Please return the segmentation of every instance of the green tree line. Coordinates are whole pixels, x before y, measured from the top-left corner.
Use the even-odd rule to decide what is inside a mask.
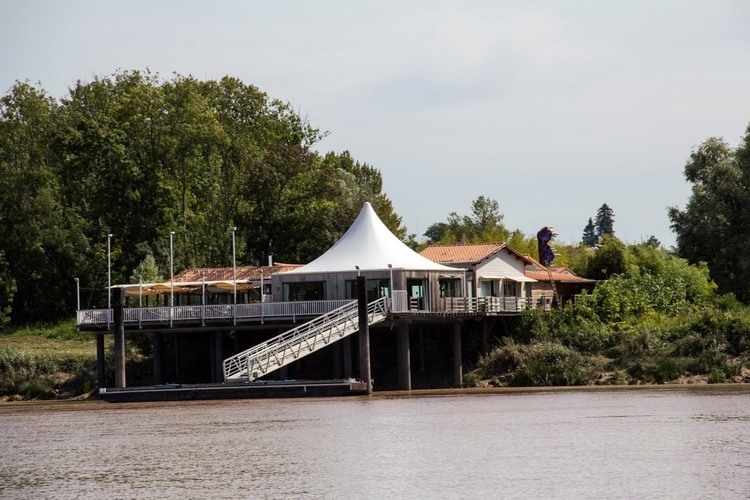
[[[167,81],[150,72],[125,71],[75,84],[64,98],[55,99],[39,86],[18,81],[0,101],[0,325],[51,322],[70,317],[76,305],[75,277],[80,280],[82,308],[105,307],[109,260],[113,283],[127,282],[142,269],[155,267],[161,279],[169,275],[170,235],[173,231],[173,255],[175,272],[191,267],[232,265],[232,227],[236,227],[236,255],[238,264],[253,265],[263,262],[270,253],[279,262],[306,262],[318,256],[342,234],[366,201],[370,201],[386,225],[401,238],[406,231],[382,188],[382,178],[378,169],[354,159],[348,152],[320,154],[312,148],[326,135],[285,103],[233,77],[204,81],[179,74]]]

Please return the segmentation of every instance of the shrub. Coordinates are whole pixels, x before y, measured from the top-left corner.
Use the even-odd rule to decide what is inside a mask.
[[[558,342],[536,342],[528,345],[518,344],[511,340],[505,339],[502,345],[480,359],[477,372],[486,379],[497,378],[504,375],[509,385],[520,386],[556,386],[583,385],[591,383],[602,363],[584,356],[577,351]]]

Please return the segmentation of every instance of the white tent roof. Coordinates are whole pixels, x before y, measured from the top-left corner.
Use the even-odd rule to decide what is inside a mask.
[[[389,264],[395,269],[403,269],[425,271],[461,271],[459,269],[441,265],[418,254],[393,235],[376,214],[369,202],[364,205],[357,218],[347,231],[331,248],[318,258],[304,266],[282,273],[286,275],[308,273],[324,273],[348,271],[354,271],[357,266],[363,271],[388,269]]]

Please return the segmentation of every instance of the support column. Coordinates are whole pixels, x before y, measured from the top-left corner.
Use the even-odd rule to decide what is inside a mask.
[[[398,381],[398,386],[400,390],[411,390],[410,344],[409,346],[410,338],[408,325],[401,325],[397,327],[396,335],[397,337],[397,359]]]
[[[351,337],[348,336],[343,339],[342,340],[343,357],[342,361],[343,365],[343,374],[344,378],[349,379],[353,377],[352,360],[352,356]]]
[[[487,354],[489,350],[489,336],[490,326],[489,322],[490,322],[489,318],[485,317],[482,322],[482,350],[484,354]]]
[[[213,350],[214,354],[213,367],[215,382],[224,382],[223,363],[223,333],[220,331],[216,331],[213,338],[214,346]]]
[[[126,388],[125,355],[125,343],[124,320],[124,296],[122,288],[114,288],[114,295],[115,300],[114,307],[114,346],[115,388]]]
[[[366,280],[364,276],[357,276],[358,299],[359,339],[360,363],[360,373],[361,377],[366,384],[368,394],[372,394],[372,383],[370,357],[369,326],[369,320],[367,310],[367,291]]]
[[[153,359],[153,384],[157,385],[165,383],[164,376],[164,367],[163,352],[164,336],[163,332],[153,332],[153,351],[152,355]]]
[[[106,388],[105,363],[105,355],[104,334],[100,333],[95,335],[96,339],[97,365],[97,371],[98,387],[101,389]]]
[[[455,323],[453,326],[453,346],[454,368],[454,387],[462,387],[463,374],[462,367],[462,350],[461,323]]]

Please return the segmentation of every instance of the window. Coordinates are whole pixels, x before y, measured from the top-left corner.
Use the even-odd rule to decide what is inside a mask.
[[[440,296],[441,298],[450,297],[461,297],[461,280],[454,278],[439,278]]]
[[[515,281],[509,280],[507,279],[503,281],[503,296],[508,297],[515,297],[517,294],[517,285]]]
[[[367,301],[370,302],[382,297],[390,295],[390,285],[389,280],[381,279],[370,279],[366,281],[367,287]],[[358,299],[357,284],[357,280],[347,280],[345,284],[346,288],[346,299]]]
[[[285,302],[294,301],[304,301],[325,300],[325,282],[322,281],[318,282],[310,282],[288,283],[283,283],[283,299]]]

